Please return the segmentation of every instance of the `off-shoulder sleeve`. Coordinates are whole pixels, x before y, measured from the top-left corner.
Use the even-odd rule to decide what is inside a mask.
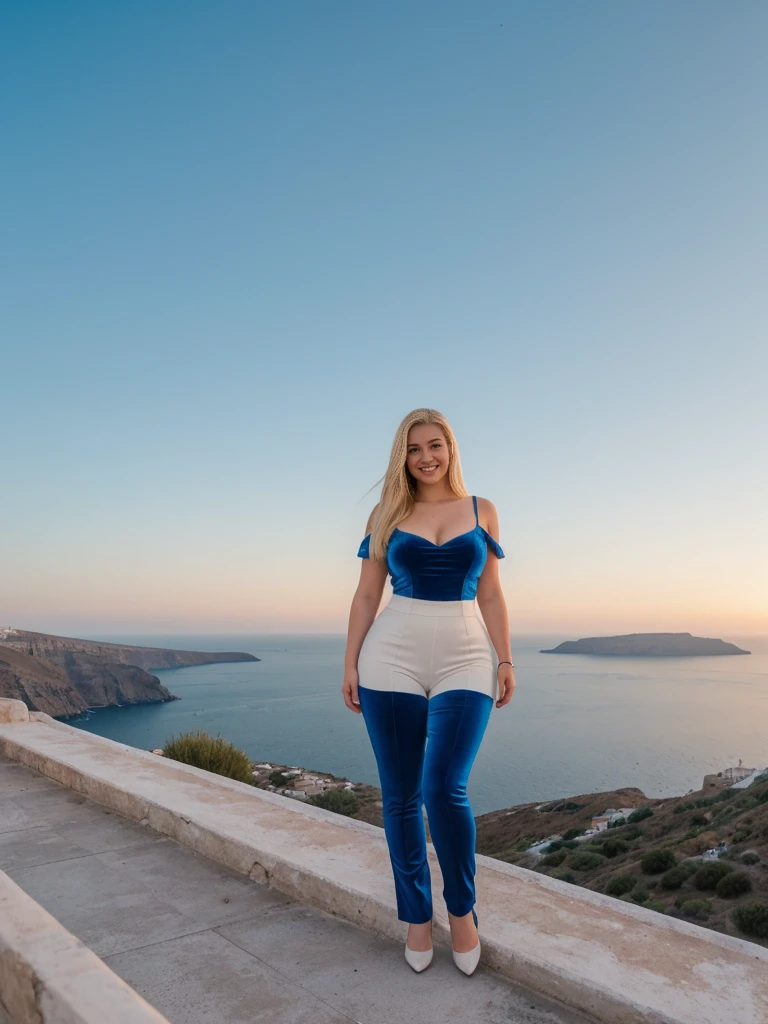
[[[482,532],[489,546],[496,556],[499,559],[506,557],[500,545],[486,530],[481,527]]]
[[[358,553],[358,557],[365,558],[370,558],[369,547],[371,534],[367,534],[361,543],[359,547]]]

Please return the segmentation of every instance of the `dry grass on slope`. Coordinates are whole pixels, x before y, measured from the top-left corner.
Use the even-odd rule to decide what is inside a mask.
[[[638,790],[623,790],[495,812],[477,819],[477,851],[670,915],[686,918],[706,927],[768,946],[768,780],[759,780],[746,789],[723,789],[706,796],[702,791],[681,797],[656,800],[630,798]],[[648,808],[642,820],[606,830],[583,841],[555,842],[544,858],[523,853],[525,847],[552,834],[583,831],[590,826],[592,814],[601,814],[607,806],[624,807],[632,806]],[[694,858],[724,841],[729,848],[717,862],[703,862]]]

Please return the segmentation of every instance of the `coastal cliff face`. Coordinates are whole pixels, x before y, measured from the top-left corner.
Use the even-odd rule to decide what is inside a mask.
[[[31,647],[36,657],[60,663],[67,655],[85,656],[110,664],[130,665],[148,671],[160,669],[226,662],[260,661],[255,655],[239,652],[200,652],[118,644],[45,634],[33,631],[4,629],[0,631],[0,645],[7,646],[26,652]]]
[[[593,637],[563,642],[553,649],[541,650],[540,653],[579,653],[601,655],[668,656],[705,656],[747,654],[751,653],[721,639],[696,637],[685,631],[684,633],[638,633],[605,637]]]
[[[40,710],[57,717],[79,714],[88,707],[163,702],[178,699],[147,670],[234,661],[259,661],[254,655],[237,652],[194,652],[106,643],[7,628],[0,630],[0,696],[23,700],[31,710]]]
[[[0,646],[0,697],[21,700],[32,710],[42,711],[55,717],[77,715],[86,709],[87,703],[69,680],[64,670],[11,648]]]

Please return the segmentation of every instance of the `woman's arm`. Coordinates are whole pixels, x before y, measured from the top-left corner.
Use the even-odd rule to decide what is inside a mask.
[[[363,558],[359,583],[351,603],[344,663],[344,677],[342,685],[342,692],[346,706],[356,713],[361,713],[358,695],[358,675],[357,666],[359,654],[364,640],[375,618],[381,599],[387,575],[387,564],[385,560],[375,561],[369,558]],[[375,509],[369,518],[365,534],[370,533]]]
[[[478,582],[477,601],[484,621],[500,662],[505,662],[498,667],[499,696],[495,707],[502,707],[510,702],[515,686],[514,667],[505,663],[513,661],[507,607],[499,579],[498,558],[490,553]],[[479,511],[484,521],[484,528],[494,540],[499,540],[499,528],[497,511],[493,503],[485,499],[478,499]]]

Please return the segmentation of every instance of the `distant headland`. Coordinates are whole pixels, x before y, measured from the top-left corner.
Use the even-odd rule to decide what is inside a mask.
[[[54,717],[66,717],[79,714],[90,707],[166,702],[179,699],[163,686],[151,670],[227,662],[260,661],[253,654],[238,652],[199,652],[109,643],[65,637],[8,627],[0,629],[0,697],[22,700],[30,710],[44,711]]]
[[[647,656],[648,657],[673,656],[677,657],[696,656],[742,655],[752,653],[720,639],[697,637],[687,632],[680,633],[636,633],[605,637],[592,637],[571,641],[566,641],[551,649],[541,650],[540,653]]]

